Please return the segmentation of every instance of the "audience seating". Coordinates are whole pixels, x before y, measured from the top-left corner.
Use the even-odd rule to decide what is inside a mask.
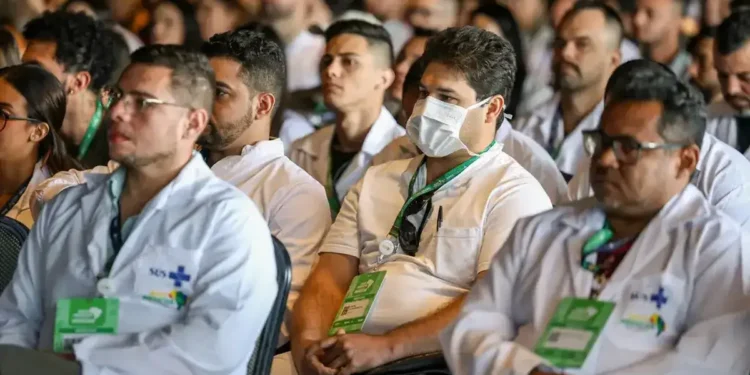
[[[0,218],[0,294],[11,280],[16,269],[17,264],[20,251],[28,235],[29,231],[23,224],[11,218],[4,216]]]
[[[285,246],[276,238],[272,236],[274,246],[277,270],[278,293],[266,322],[256,345],[255,349],[248,366],[248,375],[266,375],[270,374],[273,359],[278,342],[280,329],[285,315],[287,299],[291,286],[291,260]]]

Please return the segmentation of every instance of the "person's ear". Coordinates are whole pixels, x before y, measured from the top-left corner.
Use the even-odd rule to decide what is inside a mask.
[[[611,65],[613,70],[618,68],[621,65],[622,61],[622,56],[620,48],[619,47],[612,53],[611,60]]]
[[[376,85],[375,90],[386,90],[391,86],[395,79],[395,75],[394,71],[390,68],[383,70],[379,80]]]
[[[254,119],[257,120],[264,118],[268,116],[271,116],[276,105],[276,99],[274,95],[266,92],[263,92],[256,96],[257,105],[257,109],[254,116]]]
[[[92,78],[90,73],[86,71],[82,71],[72,74],[68,75],[66,82],[65,88],[68,95],[73,95],[88,89],[92,82]]]
[[[187,128],[184,133],[182,138],[196,140],[203,133],[208,123],[209,119],[209,113],[204,109],[196,109],[191,111],[188,115]]]
[[[29,140],[35,143],[39,143],[49,134],[50,128],[47,123],[34,123],[36,124],[31,124],[32,126],[31,132],[29,136]]]
[[[692,175],[696,169],[699,161],[700,155],[700,148],[694,144],[689,146],[682,148],[679,153],[678,178],[685,177],[689,180]]]
[[[498,123],[498,118],[503,115],[505,105],[506,105],[504,97],[501,95],[495,95],[490,99],[486,105],[487,109],[487,112],[485,116],[485,123],[493,124],[493,126]]]

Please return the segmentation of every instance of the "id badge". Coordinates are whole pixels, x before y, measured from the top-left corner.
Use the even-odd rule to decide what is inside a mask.
[[[75,298],[58,300],[57,306],[53,342],[53,352],[64,353],[73,353],[73,346],[88,336],[102,334],[114,335],[118,333],[119,317],[119,299],[96,298],[92,299]]]
[[[551,320],[535,346],[535,353],[543,357],[556,367],[563,369],[577,369],[582,367],[587,357],[605,326],[614,309],[615,303],[609,302],[569,297],[562,300],[559,304]]]
[[[341,329],[348,333],[360,332],[365,322],[381,288],[385,277],[386,271],[375,272],[358,275],[352,281],[343,302],[329,331],[329,335],[332,336]]]

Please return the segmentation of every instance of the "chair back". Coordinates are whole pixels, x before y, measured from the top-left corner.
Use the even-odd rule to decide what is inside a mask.
[[[29,229],[17,220],[4,216],[0,217],[0,294],[12,279],[18,263],[18,260],[21,249],[29,233]]]
[[[278,343],[281,326],[285,316],[287,299],[291,286],[291,260],[285,246],[276,238],[272,237],[274,248],[277,271],[278,293],[274,301],[270,312],[256,344],[255,350],[250,360],[248,367],[248,375],[266,375],[270,374],[273,359]]]

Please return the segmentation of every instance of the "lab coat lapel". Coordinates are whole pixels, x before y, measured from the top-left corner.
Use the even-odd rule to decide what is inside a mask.
[[[581,298],[587,298],[589,297],[593,281],[593,274],[581,267],[582,253],[583,244],[597,231],[603,227],[605,217],[602,211],[596,208],[598,204],[595,198],[588,198],[570,204],[576,207],[576,214],[563,218],[563,223],[574,230],[573,234],[566,237],[564,241],[564,250],[568,256],[568,268],[572,277],[573,287],[575,291],[575,296]]]
[[[380,115],[370,129],[363,143],[362,148],[359,153],[357,153],[336,184],[336,192],[342,202],[350,187],[362,178],[373,157],[389,144],[393,139],[393,128],[399,126],[395,120],[385,108],[381,108]]]
[[[705,215],[708,204],[700,191],[692,185],[688,184],[683,191],[671,199],[657,215],[651,221],[636,240],[628,253],[614,272],[610,280],[601,293],[600,298],[606,300],[613,299],[620,291],[622,283],[627,281],[631,277],[639,273],[648,267],[654,267],[654,258],[665,255],[661,252],[672,245],[675,235],[674,230],[687,221]]]
[[[603,102],[600,102],[588,116],[562,141],[556,161],[558,167],[561,171],[570,175],[574,175],[581,159],[585,157],[583,149],[583,138],[582,134],[583,130],[588,130],[597,128],[603,109]],[[558,131],[563,132],[563,127],[561,122],[557,127]]]

